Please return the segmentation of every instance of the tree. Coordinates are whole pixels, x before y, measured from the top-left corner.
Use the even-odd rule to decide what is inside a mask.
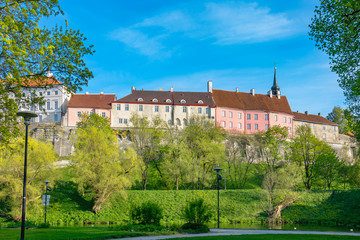
[[[360,26],[359,22],[360,16],[360,2],[356,0],[321,0],[320,5],[316,7],[315,14],[310,25],[310,38],[316,41],[316,46],[320,49],[328,54],[330,59],[331,68],[339,77],[338,82],[343,89],[348,103],[352,112],[359,121],[360,105],[360,101],[359,97],[360,91],[359,85],[360,81]]]
[[[337,124],[338,124],[340,133],[345,134],[352,130],[350,130],[350,127],[348,121],[348,120],[345,115],[344,110],[340,107],[335,106],[332,111],[332,112],[329,113],[326,118],[331,121]]]
[[[330,146],[323,142],[319,140],[313,135],[309,126],[305,125],[303,126],[299,126],[296,130],[296,137],[292,139],[291,148],[291,159],[297,163],[298,165],[303,167],[304,173],[303,180],[305,188],[309,190],[311,189],[313,182],[316,177],[315,163],[318,157],[322,154],[330,153],[333,151]]]
[[[53,72],[57,79],[66,84],[69,91],[75,91],[81,88],[82,85],[86,85],[89,79],[93,77],[92,72],[87,68],[83,57],[89,54],[93,54],[92,46],[86,46],[84,43],[86,39],[79,31],[73,30],[66,25],[62,27],[57,26],[51,29],[45,27],[41,28],[39,22],[45,17],[55,16],[62,13],[57,0],[2,0],[0,4],[0,78],[1,82],[0,87],[0,141],[5,141],[18,132],[16,118],[16,114],[19,104],[28,103],[35,103],[41,101],[43,97],[35,96],[28,100],[23,98],[21,92],[21,88],[28,86],[31,81],[37,85],[44,85],[47,71]]]
[[[10,214],[16,222],[17,221],[21,220],[22,197],[24,170],[24,138],[17,138],[10,141],[7,146],[3,145],[0,146],[0,200],[8,202],[10,206]],[[42,204],[39,204],[44,188],[44,180],[53,180],[53,162],[57,160],[57,158],[52,143],[41,142],[31,138],[29,138],[28,147],[27,181],[26,203],[29,207],[40,208]]]
[[[118,193],[125,194],[124,190],[130,187],[134,180],[133,174],[135,173],[139,165],[135,151],[131,148],[119,149],[116,135],[113,133],[108,119],[95,114],[88,115],[83,114],[74,138],[75,147],[75,151],[73,160],[74,172],[73,176],[74,180],[78,185],[78,190],[83,194],[88,193],[94,202],[92,210],[96,214],[100,212],[102,205],[108,201],[114,193]]]
[[[322,154],[320,154],[316,159],[314,167],[316,175],[319,177],[317,178],[323,179],[325,183],[325,185],[330,191],[332,183],[336,180],[339,179],[339,172],[342,166],[342,164],[339,160],[334,151],[326,153]]]

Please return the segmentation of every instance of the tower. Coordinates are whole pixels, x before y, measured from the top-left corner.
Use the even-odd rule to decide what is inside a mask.
[[[274,67],[274,77],[273,86],[271,88],[272,95],[278,96],[279,98],[280,94],[280,88],[277,82],[276,67]]]

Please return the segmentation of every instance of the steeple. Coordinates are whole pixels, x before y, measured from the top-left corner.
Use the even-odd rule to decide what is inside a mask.
[[[274,67],[274,79],[272,89],[271,87],[272,94],[277,96],[280,95],[280,87],[278,86],[277,79],[276,71],[276,67]]]

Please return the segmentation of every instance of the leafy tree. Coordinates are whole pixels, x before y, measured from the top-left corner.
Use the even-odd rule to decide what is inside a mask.
[[[360,80],[360,39],[359,35],[360,31],[359,23],[360,15],[360,2],[355,0],[321,0],[320,5],[316,7],[315,14],[310,25],[310,37],[316,41],[316,46],[320,49],[328,54],[330,59],[331,68],[339,77],[338,81],[343,90],[351,110],[358,120],[360,111],[360,102],[359,97],[360,92],[359,88]]]
[[[92,46],[87,46],[83,43],[86,39],[79,31],[73,30],[66,25],[62,27],[57,26],[51,29],[45,27],[41,28],[39,22],[45,17],[55,16],[62,13],[57,0],[2,0],[0,4],[0,77],[1,81],[0,88],[0,141],[7,141],[11,135],[17,133],[16,113],[18,109],[18,105],[29,101],[21,97],[21,88],[28,86],[30,81],[36,82],[37,85],[44,85],[45,73],[49,71],[53,72],[57,79],[61,81],[67,85],[70,91],[75,91],[85,85],[93,75],[84,62],[84,55],[93,54]],[[35,95],[29,102],[39,102],[42,98]],[[13,97],[8,97],[12,94]]]
[[[74,180],[78,185],[78,189],[82,194],[89,193],[94,202],[92,210],[96,214],[100,212],[102,205],[108,201],[114,193],[120,193],[125,194],[124,190],[128,188],[132,185],[134,179],[133,175],[136,171],[139,165],[135,151],[131,148],[119,149],[116,135],[113,133],[108,119],[95,114],[88,115],[84,114],[81,118],[81,122],[78,125],[74,140],[75,146],[75,151],[73,159],[74,173]]]
[[[318,178],[323,179],[325,183],[325,185],[330,191],[332,185],[335,180],[339,179],[339,172],[342,166],[342,165],[335,153],[332,151],[325,153],[318,156],[315,162],[314,169],[316,174]]]
[[[333,153],[331,147],[324,142],[320,141],[313,135],[309,126],[303,125],[305,126],[299,126],[296,130],[296,136],[293,140],[291,144],[291,156],[292,160],[296,162],[303,167],[304,172],[303,181],[306,189],[310,190],[312,186],[313,182],[316,177],[316,173],[315,164],[318,157],[322,154]]]
[[[212,217],[212,213],[209,207],[205,204],[203,199],[197,199],[188,203],[188,204],[184,209],[184,217],[187,223],[204,224],[210,221],[211,217]]]
[[[0,148],[0,200],[9,202],[10,208],[10,214],[16,222],[17,221],[21,220],[22,197],[24,170],[24,138],[17,138],[10,141],[7,146],[1,145]],[[40,142],[29,137],[28,146],[27,181],[26,205],[35,208],[40,208],[41,206],[40,202],[44,187],[44,180],[53,180],[53,162],[57,160],[57,156],[51,143]]]
[[[350,130],[350,127],[348,121],[348,120],[345,115],[344,110],[340,107],[335,106],[332,111],[332,112],[329,113],[326,118],[331,121],[338,124],[340,133],[345,134],[352,130]]]

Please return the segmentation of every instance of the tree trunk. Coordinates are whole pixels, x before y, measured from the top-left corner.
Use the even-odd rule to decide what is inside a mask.
[[[270,219],[271,222],[277,222],[281,221],[281,212],[286,208],[294,203],[299,197],[297,196],[295,197],[290,199],[286,199],[282,201],[279,205],[275,207],[270,211],[268,215]]]

